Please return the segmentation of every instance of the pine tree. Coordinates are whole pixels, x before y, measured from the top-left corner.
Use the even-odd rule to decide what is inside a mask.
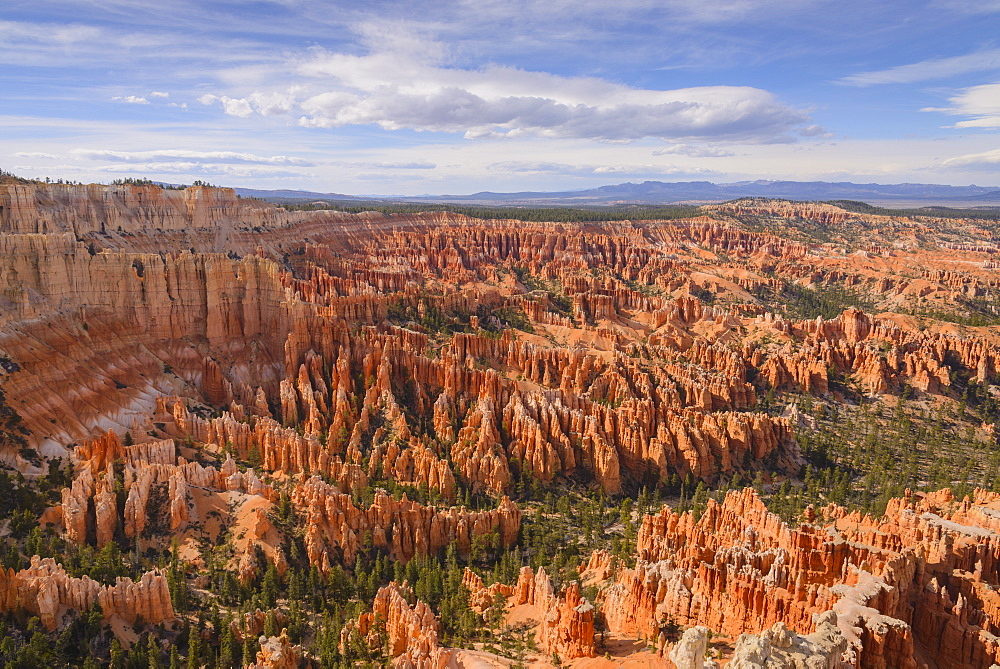
[[[280,577],[273,563],[270,563],[261,584],[261,600],[265,608],[274,608],[279,592]]]
[[[153,634],[149,634],[147,644],[147,665],[149,669],[160,669],[160,649],[155,636]]]
[[[223,633],[220,640],[220,644],[218,661],[216,666],[220,669],[228,669],[233,666],[234,654],[234,639],[229,622],[223,623]]]
[[[263,632],[264,636],[276,636],[278,632],[277,627],[277,621],[274,610],[271,610],[266,614],[265,619]]]
[[[191,625],[189,629],[189,638],[187,664],[187,669],[198,669],[201,665],[200,659],[201,653],[201,644],[200,631],[197,625]]]
[[[262,461],[260,450],[258,446],[254,442],[251,446],[248,452],[247,461],[249,466],[254,469],[258,469],[261,467]]]
[[[188,606],[188,588],[184,572],[180,564],[178,542],[175,536],[171,544],[171,557],[167,575],[168,587],[174,609],[178,612],[183,612],[187,610]]]
[[[257,642],[248,633],[244,639],[242,653],[242,666],[246,667],[254,664],[256,660]]]
[[[113,669],[125,669],[126,665],[126,656],[119,641],[117,638],[112,640],[110,651],[110,667]]]

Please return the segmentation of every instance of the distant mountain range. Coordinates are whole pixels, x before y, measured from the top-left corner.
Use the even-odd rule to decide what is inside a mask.
[[[408,197],[361,197],[330,193],[289,190],[260,190],[237,188],[239,195],[280,200],[343,200],[427,203],[458,203],[482,205],[527,206],[601,206],[635,204],[703,203],[724,201],[744,197],[763,197],[796,200],[857,200],[873,204],[903,206],[1000,206],[1000,187],[958,186],[927,184],[859,184],[848,182],[808,182],[759,180],[719,184],[704,181],[676,182],[647,181],[640,183],[626,183],[576,191],[500,193],[487,191],[472,194]]]
[[[370,200],[373,198],[359,198],[355,196],[335,193],[322,193],[298,190],[261,190],[246,188],[234,188],[235,192],[242,197],[253,197],[270,200],[355,200],[359,199],[366,200]]]

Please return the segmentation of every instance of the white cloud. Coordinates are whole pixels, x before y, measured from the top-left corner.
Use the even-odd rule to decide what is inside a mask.
[[[206,24],[218,20],[217,9],[208,9],[211,15],[199,13],[202,7],[189,6],[166,17],[144,22],[139,16],[147,7],[135,7],[121,15],[120,21],[109,20],[106,2],[73,3],[60,13],[71,21],[0,21],[0,63],[38,67],[52,67],[64,71],[76,68],[82,77],[89,77],[86,67],[105,66],[119,78],[127,78],[141,69],[144,77],[155,71],[165,87],[175,77],[192,73],[191,64],[205,73],[222,65],[230,66],[274,60],[277,53],[264,49],[268,42],[234,38],[225,32],[206,32]],[[121,69],[123,62],[143,67]],[[87,11],[86,5],[94,5],[95,12]],[[176,14],[185,14],[184,20]]]
[[[295,77],[295,87],[254,91],[245,95],[205,94],[198,100],[205,105],[220,104],[226,114],[240,117],[296,114],[303,127],[328,128],[373,124],[389,130],[406,129],[464,134],[468,138],[535,136],[551,138],[581,138],[601,140],[633,140],[649,137],[696,140],[718,138],[755,142],[786,140],[810,123],[806,112],[780,102],[770,92],[752,87],[712,86],[667,90],[637,89],[594,77],[569,77],[493,65],[474,70],[444,65],[445,52],[439,44],[410,35],[378,42],[375,27],[363,27],[362,36],[371,44],[389,44],[362,56],[315,49],[307,59],[289,62],[290,74],[273,78]]]
[[[31,44],[46,44],[63,46],[77,44],[87,44],[106,36],[100,29],[92,26],[73,24],[61,24],[14,21],[0,21],[0,47],[9,48]]]
[[[217,102],[221,103],[226,114],[234,116],[245,117],[249,116],[254,112],[248,101],[231,98],[227,96],[218,96],[211,94],[205,94],[198,98],[198,101],[204,105],[211,105]]]
[[[827,138],[835,136],[825,128],[817,124],[813,124],[802,128],[799,132],[800,135],[806,137],[820,137]]]
[[[339,162],[330,164],[354,168],[365,169],[407,170],[431,170],[437,167],[436,163],[424,161],[413,161],[409,162]]]
[[[155,98],[169,98],[170,93],[159,91],[152,91],[148,96]]]
[[[947,58],[932,59],[882,70],[855,74],[840,79],[838,83],[859,86],[865,86],[881,84],[902,84],[949,77],[972,72],[996,69],[1000,69],[1000,48]]]
[[[25,158],[44,159],[50,159],[54,160],[60,158],[60,156],[52,154],[40,152],[18,152],[13,154],[14,156],[19,157]]]
[[[675,144],[670,146],[652,151],[652,155],[656,156],[665,155],[682,155],[692,157],[730,157],[736,154],[730,150],[712,146],[697,146],[685,144]]]
[[[1000,169],[1000,148],[979,153],[962,155],[944,161],[943,165],[947,167],[973,169],[981,169],[996,170]]]
[[[226,174],[219,160],[203,168],[196,161],[159,157],[139,163],[81,158],[67,152],[65,134],[42,139],[32,136],[32,127],[72,128],[79,148],[103,151],[110,147],[159,147],[164,137],[136,122],[78,122],[71,119],[0,116],[0,126],[26,129],[12,132],[0,148],[0,163],[7,162],[11,170],[24,177],[70,178],[87,182],[103,182],[121,176],[139,176],[187,184],[198,177],[224,186],[291,187],[324,192],[379,195],[466,193],[488,190],[509,192],[585,188],[636,180],[686,181],[704,179],[719,182],[765,179],[814,180],[895,183],[997,184],[1000,168],[987,169],[943,164],[946,159],[998,147],[1000,142],[985,143],[983,133],[947,133],[947,140],[936,137],[883,140],[842,139],[837,142],[806,142],[734,148],[737,156],[706,159],[677,155],[654,158],[649,154],[665,145],[653,140],[616,144],[567,139],[542,142],[528,136],[497,143],[417,141],[393,142],[378,146],[345,146],[338,133],[314,134],[307,154],[294,149],[295,127],[280,128],[241,140],[230,151],[262,157],[289,155],[316,162],[316,167],[258,164],[229,164],[229,168],[255,168],[254,174]],[[227,126],[219,124],[213,137],[182,126],[167,146],[210,152]],[[435,163],[435,169],[364,169],[359,163],[423,163]],[[538,164],[538,172],[511,164],[506,172],[493,166],[506,161]],[[14,152],[51,154],[63,160],[14,157]],[[626,173],[621,168],[641,169],[652,163],[658,172]],[[148,164],[171,163],[156,173]],[[561,171],[561,164],[577,172]],[[186,171],[184,162],[196,164]],[[601,167],[612,169],[595,173]]]
[[[149,100],[144,97],[132,95],[127,96],[115,96],[111,98],[114,101],[119,101],[130,104],[150,104]]]
[[[272,156],[261,156],[248,153],[226,152],[207,152],[176,150],[126,151],[87,149],[75,149],[70,153],[75,157],[86,159],[130,163],[146,163],[167,159],[172,163],[182,162],[193,164],[251,164],[293,166],[311,166],[314,164],[301,159],[282,155]]]
[[[122,165],[110,165],[97,168],[99,171],[116,174],[169,174],[250,177],[294,177],[301,178],[305,176],[300,172],[248,165],[219,164],[183,161],[173,162],[153,162]]]
[[[471,138],[524,135],[617,140],[632,140],[647,137],[674,138],[705,138],[722,137],[755,141],[770,140],[803,123],[806,114],[781,105],[768,92],[750,88],[711,87],[664,91],[634,91],[626,89],[604,99],[616,101],[589,104],[552,97],[525,95],[485,97],[463,87],[443,86],[431,91],[404,90],[398,87],[387,87],[362,95],[345,96],[342,92],[317,95],[300,104],[307,115],[301,123],[309,127],[333,127],[374,124],[390,130],[409,129],[462,133]]]
[[[490,170],[503,173],[520,174],[539,174],[584,177],[614,176],[619,178],[632,177],[658,177],[682,175],[703,175],[715,174],[714,171],[695,167],[691,168],[674,166],[648,165],[580,165],[540,161],[504,161],[489,165]]]
[[[921,111],[946,113],[951,115],[968,116],[973,118],[955,123],[954,128],[1000,128],[1000,82],[966,88],[956,96],[949,98],[950,107],[940,108],[926,108]]]
[[[532,0],[461,0],[458,4],[455,20],[481,25],[487,21],[515,20],[521,23],[547,27],[555,38],[564,36],[559,28],[566,26],[577,28],[582,24],[590,26],[641,20],[666,19],[682,28],[699,24],[723,24],[765,21],[777,16],[786,16],[790,13],[816,11],[823,2],[816,0],[715,0],[708,2],[701,0],[621,0],[611,3],[606,0],[549,0],[543,3]],[[437,2],[438,6],[448,4]]]
[[[255,92],[244,98],[234,98],[227,96],[218,96],[211,94],[202,95],[198,100],[205,105],[212,105],[217,102],[221,103],[226,114],[245,118],[255,113],[264,116],[272,116],[290,113],[295,105],[299,87],[294,87],[285,92],[272,91],[268,92]]]

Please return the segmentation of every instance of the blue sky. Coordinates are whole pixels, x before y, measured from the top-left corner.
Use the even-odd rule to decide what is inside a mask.
[[[774,179],[1000,185],[1000,0],[865,1],[845,0],[628,0],[312,2],[305,0],[261,2],[7,0],[0,9],[0,167],[25,176],[104,182],[125,176],[263,188],[294,188],[356,194],[404,194],[573,189],[626,181],[662,181]]]

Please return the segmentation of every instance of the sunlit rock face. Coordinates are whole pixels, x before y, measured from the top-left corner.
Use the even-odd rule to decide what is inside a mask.
[[[831,505],[798,526],[790,526],[768,512],[752,489],[730,492],[721,504],[711,501],[698,521],[692,513],[676,514],[667,508],[644,519],[638,540],[638,561],[635,569],[622,569],[603,592],[602,608],[609,630],[656,640],[668,619],[685,626],[701,625],[738,640],[735,657],[774,657],[785,663],[789,654],[825,648],[825,657],[842,656],[848,667],[918,667],[922,656],[963,667],[987,667],[1000,660],[993,619],[1000,539],[996,531],[1000,510],[1000,494],[981,491],[959,503],[947,490],[927,495],[915,493],[890,501],[884,517],[860,516]]]
[[[368,550],[402,565],[452,549],[460,559],[520,547],[526,492],[567,483],[619,497],[672,482],[780,481],[803,471],[796,431],[815,430],[816,418],[794,404],[775,406],[785,393],[835,404],[847,397],[902,397],[916,391],[928,405],[956,394],[956,384],[997,382],[1000,341],[992,330],[906,316],[915,307],[948,310],[999,290],[992,233],[974,221],[857,215],[830,205],[747,201],[706,208],[702,217],[673,221],[562,223],[481,220],[447,213],[396,215],[285,211],[223,189],[0,184],[0,379],[9,411],[0,412],[0,460],[33,478],[47,472],[47,458],[73,462],[73,474],[41,521],[67,541],[99,550],[119,540],[161,556],[174,535],[193,582],[209,571],[198,532],[230,546],[211,567],[230,571],[244,588],[300,562],[323,578],[352,569]],[[599,630],[649,641],[660,661],[696,665],[711,632],[733,640],[732,665],[916,667],[927,660],[962,668],[1000,662],[995,596],[1000,504],[991,492],[956,501],[948,492],[906,495],[875,519],[829,506],[787,526],[748,488],[709,503],[699,517],[666,509],[641,518],[634,566],[597,551],[580,568],[586,582],[561,581],[553,571],[525,569],[515,582],[485,584],[471,569],[463,578],[473,609],[483,613],[500,599],[504,617],[530,620],[539,651],[568,661],[600,660]],[[30,611],[51,629],[97,602],[108,619],[155,624],[175,619],[165,574],[156,570],[108,585],[70,576],[56,560],[36,557],[0,577],[2,609]],[[373,644],[384,629],[396,666],[429,667],[461,660],[442,644],[434,612],[401,582],[383,587],[351,628]],[[867,306],[796,319],[784,291],[833,288],[864,294]],[[292,666],[306,653],[277,629],[260,643],[258,666]],[[665,632],[670,622],[690,629],[669,644]]]

